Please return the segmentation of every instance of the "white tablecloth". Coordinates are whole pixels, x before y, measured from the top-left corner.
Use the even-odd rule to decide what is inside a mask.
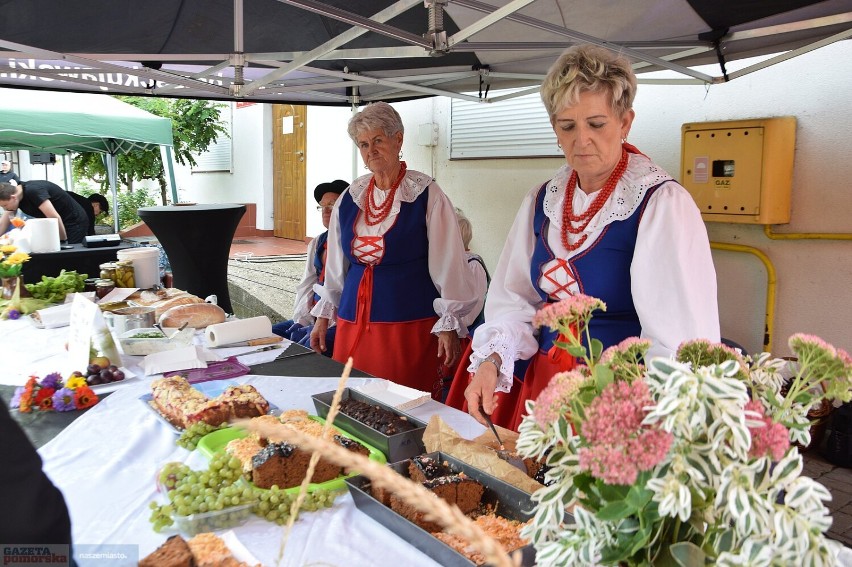
[[[172,532],[155,533],[149,522],[151,500],[166,501],[156,490],[156,473],[162,465],[171,461],[185,462],[196,468],[206,467],[206,459],[196,451],[190,452],[176,445],[177,434],[156,417],[139,398],[150,391],[150,381],[156,377],[141,377],[120,386],[39,450],[44,462],[44,470],[64,495],[71,517],[74,544],[114,545],[119,544],[137,545],[140,558],[155,550]],[[264,565],[304,566],[321,565],[354,567],[382,565],[434,567],[438,564],[358,510],[349,495],[339,496],[331,508],[301,515],[288,542],[281,563],[276,562],[285,528],[254,516],[244,525],[232,529],[240,541]],[[5,373],[0,381],[9,384],[22,384],[29,374],[45,375],[64,357],[64,329],[41,330],[21,320],[0,322],[0,341],[16,350],[12,371]],[[336,389],[339,378],[248,376],[235,380],[254,385],[270,402],[283,410],[299,408],[315,413],[311,395]],[[485,429],[466,414],[432,401],[408,412],[425,421],[436,412],[464,437],[475,438]],[[97,560],[93,562],[77,561],[81,565],[131,565],[127,562]],[[355,387],[377,379],[352,378],[347,385]]]

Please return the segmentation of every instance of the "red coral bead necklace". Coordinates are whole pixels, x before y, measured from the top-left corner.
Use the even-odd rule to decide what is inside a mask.
[[[563,207],[561,239],[563,245],[568,252],[572,252],[581,246],[589,235],[584,233],[575,243],[569,243],[568,234],[580,234],[586,229],[591,220],[601,209],[612,194],[618,182],[626,170],[628,159],[628,153],[623,148],[621,158],[609,177],[607,181],[586,211],[578,215],[573,214],[573,199],[576,190],[578,179],[577,171],[573,170],[568,179]]]
[[[365,221],[367,225],[374,226],[381,223],[388,217],[394,201],[395,194],[405,175],[407,170],[407,163],[402,160],[399,174],[396,180],[387,194],[385,199],[381,205],[376,204],[374,195],[375,183],[375,175],[372,176],[367,188],[368,197],[365,213]]]

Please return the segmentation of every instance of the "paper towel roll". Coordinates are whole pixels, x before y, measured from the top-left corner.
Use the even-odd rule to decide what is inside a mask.
[[[58,223],[58,219],[54,218],[35,218],[27,220],[25,228],[29,231],[30,248],[33,253],[41,253],[56,252],[60,250],[60,241]]]
[[[270,319],[266,316],[258,316],[258,317],[215,324],[207,326],[205,336],[208,344],[213,347],[265,337],[272,336],[272,324]]]

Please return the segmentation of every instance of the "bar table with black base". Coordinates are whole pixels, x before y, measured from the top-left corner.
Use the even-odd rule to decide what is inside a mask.
[[[232,240],[237,226],[247,207],[241,204],[199,204],[146,207],[138,209],[139,216],[149,227],[164,249],[172,269],[174,287],[184,290],[203,298],[209,295],[216,295],[219,306],[229,313],[233,312],[228,291],[227,279],[228,257]]]

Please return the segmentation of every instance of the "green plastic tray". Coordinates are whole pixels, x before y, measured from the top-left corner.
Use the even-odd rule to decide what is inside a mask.
[[[244,429],[229,427],[211,432],[200,439],[196,449],[209,458],[223,450],[229,441],[236,439],[246,437],[247,433]],[[347,475],[321,483],[312,483],[308,485],[308,491],[313,491],[319,489],[333,491],[346,489],[345,479],[355,476],[359,473]],[[350,434],[335,427],[337,433],[361,444],[369,450],[369,459],[381,463],[386,463],[386,457],[382,452],[369,444]],[[300,486],[286,488],[287,493],[298,493]],[[317,416],[308,416],[313,420],[324,424],[325,420]]]

